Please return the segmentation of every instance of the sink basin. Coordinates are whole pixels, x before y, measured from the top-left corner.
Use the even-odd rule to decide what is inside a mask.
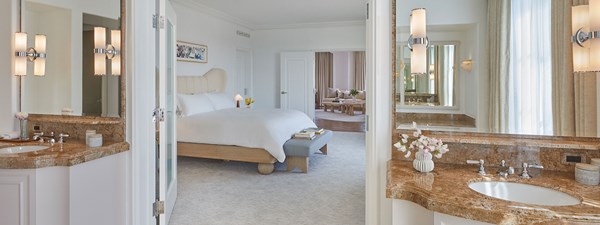
[[[46,146],[32,145],[34,146],[16,146],[10,147],[0,148],[0,154],[9,154],[22,153],[36,151],[47,149],[49,148]]]
[[[581,203],[579,199],[565,193],[551,189],[538,186],[518,183],[506,182],[490,182],[486,181],[484,182],[477,182],[469,184],[469,188],[479,193],[492,197],[509,201],[531,204],[549,206],[560,206],[577,205]]]

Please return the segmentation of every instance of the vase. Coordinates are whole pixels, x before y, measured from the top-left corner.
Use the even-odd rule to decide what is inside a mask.
[[[27,140],[29,137],[28,130],[27,121],[25,118],[24,120],[20,120],[20,139],[25,140]]]
[[[423,152],[425,151],[420,150],[415,153],[415,158],[413,161],[413,166],[417,171],[427,173],[427,172],[431,172],[434,168],[434,163],[432,159],[432,154],[428,153]]]

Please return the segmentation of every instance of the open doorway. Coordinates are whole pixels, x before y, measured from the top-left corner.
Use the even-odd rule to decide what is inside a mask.
[[[336,131],[361,132],[365,132],[366,106],[366,97],[367,91],[365,87],[365,74],[366,70],[365,51],[327,51],[327,52],[315,52],[315,87],[316,91],[315,98],[315,121],[319,126],[327,129]]]

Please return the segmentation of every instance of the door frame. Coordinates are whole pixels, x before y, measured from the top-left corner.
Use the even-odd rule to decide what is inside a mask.
[[[151,20],[155,7],[153,2],[127,0],[128,12],[127,29],[128,67],[127,97],[132,100],[127,102],[127,126],[127,139],[131,144],[131,159],[129,175],[130,181],[128,193],[129,199],[128,224],[147,224],[155,220],[152,216],[151,207],[154,197],[154,186],[153,169],[154,165],[153,152],[147,149],[153,149],[153,144],[147,142],[153,135],[153,126],[151,114],[154,102],[144,97],[148,95],[147,89],[154,89],[154,79],[144,79],[145,74],[154,74],[154,50],[147,47],[154,45],[154,33]],[[391,224],[391,200],[387,199],[385,194],[386,184],[387,161],[391,158],[391,136],[392,132],[391,119],[391,42],[390,38],[391,26],[391,13],[392,7],[391,0],[368,0],[368,11],[369,17],[366,22],[366,34],[367,38],[366,55],[367,66],[366,85],[369,90],[373,90],[368,97],[366,108],[368,115],[366,157],[366,219],[365,224]],[[138,36],[143,38],[133,39]]]

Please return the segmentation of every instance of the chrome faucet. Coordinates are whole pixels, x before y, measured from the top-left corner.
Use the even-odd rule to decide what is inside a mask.
[[[498,169],[497,174],[502,177],[507,178],[508,176],[509,175],[514,174],[514,168],[512,167],[508,167],[506,166],[506,162],[505,160],[501,160],[500,164],[500,168]]]
[[[479,164],[478,174],[479,173],[481,175],[486,175],[485,169],[484,166],[484,160],[482,159],[478,160],[467,160],[467,164]]]
[[[521,174],[520,175],[521,179],[522,178],[528,179],[532,177],[529,174],[528,168],[537,168],[541,169],[545,168],[541,165],[530,165],[527,163],[523,163],[522,166],[523,166],[523,170]]]

